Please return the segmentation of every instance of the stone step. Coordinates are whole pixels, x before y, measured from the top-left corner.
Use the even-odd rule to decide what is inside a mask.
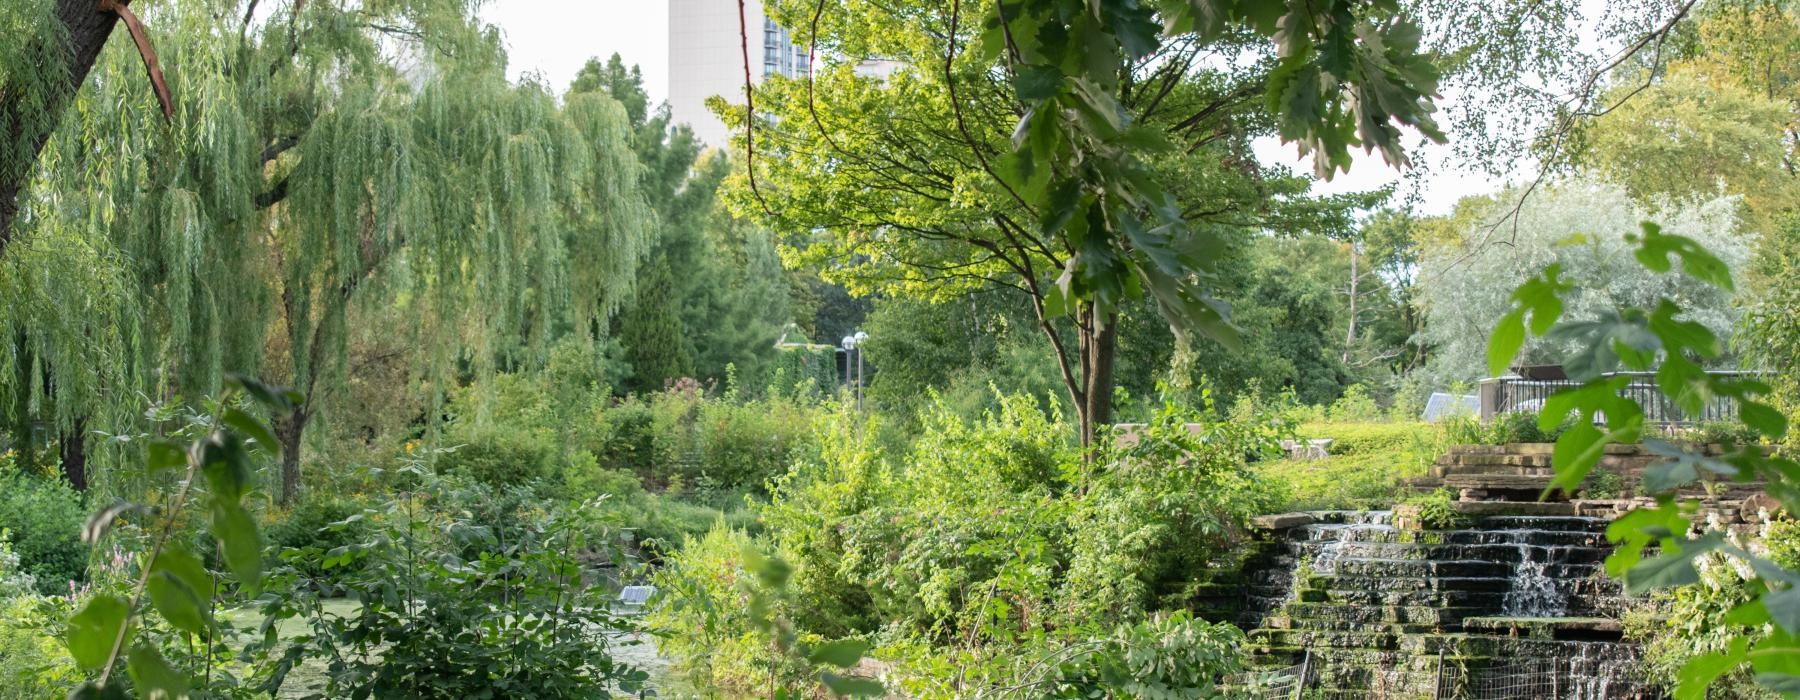
[[[1382,632],[1394,634],[1421,633],[1430,633],[1457,627],[1437,624],[1413,623],[1376,623],[1357,621],[1335,620],[1301,619],[1277,615],[1265,618],[1261,624],[1261,629],[1280,630],[1290,630],[1362,632]]]
[[[1281,611],[1281,615],[1300,620],[1345,620],[1361,622],[1372,622],[1435,625],[1458,622],[1465,617],[1491,614],[1491,609],[1479,607],[1431,606],[1419,605],[1363,605],[1295,602],[1289,604]]]
[[[1448,488],[1492,491],[1496,490],[1513,491],[1542,491],[1550,486],[1553,476],[1549,474],[1536,475],[1496,474],[1458,474],[1446,474],[1442,478],[1443,485]]]
[[[1551,476],[1555,473],[1550,466],[1530,466],[1499,464],[1491,465],[1441,465],[1432,467],[1428,473],[1432,476],[1444,479],[1455,476],[1487,477],[1492,476]]]
[[[1509,466],[1540,467],[1552,467],[1552,454],[1447,454],[1436,461],[1435,466],[1451,468],[1460,467]]]
[[[1503,581],[1489,590],[1450,589],[1374,590],[1366,588],[1331,590],[1308,590],[1296,592],[1295,602],[1328,603],[1385,606],[1482,607],[1496,611],[1503,608],[1506,593],[1510,590],[1507,582]]]
[[[1471,559],[1460,560],[1347,558],[1331,562],[1314,562],[1316,578],[1366,577],[1399,581],[1410,579],[1506,578],[1512,574],[1514,566],[1506,562]]]
[[[1429,531],[1374,530],[1322,532],[1312,536],[1292,536],[1284,538],[1279,542],[1309,544],[1316,547],[1323,547],[1339,542],[1372,542],[1438,544],[1516,544],[1523,542],[1544,546],[1567,545],[1596,546],[1610,546],[1602,531],[1590,531],[1546,528],[1538,529],[1524,529],[1478,528]]]
[[[1549,545],[1502,543],[1430,544],[1415,542],[1357,542],[1334,544],[1333,556],[1341,558],[1407,559],[1414,560],[1478,560],[1511,564],[1522,561],[1554,561],[1566,563],[1600,562],[1611,552],[1609,548],[1598,546],[1574,545]],[[1300,543],[1282,543],[1281,548],[1284,553],[1272,564],[1290,565],[1296,561],[1318,560],[1321,548]]]

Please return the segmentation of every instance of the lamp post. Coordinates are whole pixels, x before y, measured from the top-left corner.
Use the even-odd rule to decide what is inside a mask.
[[[860,346],[870,337],[866,332],[859,331],[844,337],[841,342],[841,346],[846,353],[846,373],[851,375],[853,393],[858,411],[863,409],[863,395],[864,365]],[[855,354],[855,366],[853,374],[850,365],[850,353]]]

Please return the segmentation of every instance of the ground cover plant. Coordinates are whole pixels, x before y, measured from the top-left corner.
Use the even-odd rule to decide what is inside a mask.
[[[1616,522],[1610,570],[1656,607],[1633,622],[1656,681],[1680,698],[1794,692],[1800,622],[1791,520],[1731,537],[1693,523],[1673,492],[1705,475],[1762,481],[1788,511],[1797,499],[1788,422],[1800,408],[1800,228],[1794,215],[1800,14],[1781,4],[1671,0],[1618,5],[1414,0],[774,0],[742,17],[744,87],[710,103],[730,140],[704,143],[625,56],[534,70],[509,7],[564,26],[631,26],[638,7],[538,7],[523,0],[7,0],[0,11],[0,412],[0,698],[532,697],[1225,697],[1257,678],[1252,638],[1231,623],[1203,620],[1209,586],[1243,572],[1250,517],[1279,510],[1411,507],[1434,529],[1460,524],[1448,492],[1414,493],[1410,485],[1448,445],[1554,442],[1558,485],[1580,484],[1605,443],[1640,441],[1663,458],[1640,487],[1591,479],[1588,495],[1650,493],[1657,502]],[[1560,362],[1579,384],[1533,413],[1424,422],[1426,397],[1461,394],[1517,363]],[[1323,184],[1368,155],[1405,168],[1447,142],[1466,168],[1510,183],[1456,202],[1424,202],[1403,183],[1364,190]],[[1610,369],[1652,371],[1662,398],[1685,409],[1727,401],[1737,417],[1652,436]],[[756,36],[798,72],[755,80]],[[1282,447],[1330,439],[1322,456]]]

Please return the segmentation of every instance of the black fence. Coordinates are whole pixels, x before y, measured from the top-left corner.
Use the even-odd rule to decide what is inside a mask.
[[[1698,413],[1688,413],[1670,401],[1656,388],[1654,372],[1621,372],[1603,375],[1609,377],[1630,377],[1630,382],[1620,391],[1621,395],[1636,401],[1645,411],[1646,425],[1667,431],[1691,427],[1709,421],[1735,421],[1737,417],[1737,403],[1731,399],[1713,398],[1707,401]],[[1484,422],[1506,413],[1524,412],[1537,413],[1549,396],[1565,388],[1579,386],[1582,382],[1566,379],[1527,379],[1518,375],[1482,380],[1479,393],[1480,417]],[[1757,372],[1731,371],[1708,371],[1711,375],[1750,378],[1757,376]]]

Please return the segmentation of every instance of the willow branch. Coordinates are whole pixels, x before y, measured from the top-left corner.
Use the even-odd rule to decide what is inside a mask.
[[[166,122],[173,122],[174,108],[171,95],[153,48],[141,22],[126,4],[130,0],[100,0],[98,11],[114,13],[123,20],[137,48],[162,109]]]

